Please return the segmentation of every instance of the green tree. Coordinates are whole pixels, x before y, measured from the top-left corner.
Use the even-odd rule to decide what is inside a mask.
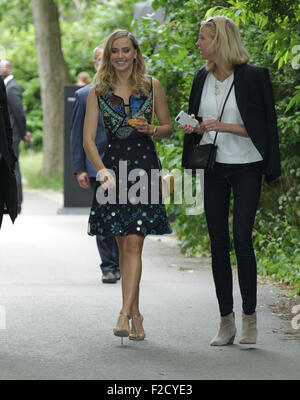
[[[63,0],[0,0],[1,32],[1,45],[7,49],[7,55],[13,59],[16,69],[16,76],[20,81],[24,90],[24,101],[27,111],[29,128],[35,132],[34,139],[43,137],[43,173],[50,176],[62,171],[63,121],[63,85],[75,81],[77,73],[86,68],[93,75],[92,59],[92,50],[116,27],[129,28],[132,20],[134,0],[113,0],[109,1],[75,0],[71,1]],[[29,73],[29,68],[19,56],[20,52],[24,55],[23,47],[26,48],[26,61],[30,58],[29,65],[31,69],[29,74],[25,73],[25,68]],[[43,114],[43,125],[41,126],[41,110],[38,91],[40,83]],[[32,47],[33,22],[34,26],[36,50]],[[32,94],[34,99],[29,99]],[[37,134],[42,129],[43,133]],[[29,44],[27,38],[31,38]]]
[[[71,82],[67,64],[64,59],[61,46],[61,37],[59,21],[59,12],[57,6],[53,0],[32,0],[33,19],[35,30],[35,38],[38,64],[38,68],[41,84],[41,92],[43,111],[43,151],[44,155],[43,162],[43,175],[52,176],[58,172],[62,172],[63,158],[63,123],[64,119],[63,110],[63,85]]]

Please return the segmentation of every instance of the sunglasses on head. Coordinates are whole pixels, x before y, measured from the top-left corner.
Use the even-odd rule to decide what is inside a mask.
[[[205,22],[205,23],[212,22],[213,22],[214,25],[215,23],[214,19],[215,18],[212,17],[208,18]]]

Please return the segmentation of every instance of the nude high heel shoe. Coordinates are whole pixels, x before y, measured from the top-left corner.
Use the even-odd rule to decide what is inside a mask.
[[[130,320],[130,316],[128,314],[124,313],[121,310],[120,315],[117,325],[113,330],[114,335],[120,337],[121,337],[121,343],[123,346],[123,339],[124,337],[128,337],[130,332],[125,327],[126,319]]]
[[[144,318],[141,314],[137,314],[139,315],[131,316],[132,324],[131,331],[129,337],[130,340],[141,341],[145,339],[146,335],[144,331],[140,333],[139,332],[139,331],[136,324],[136,319],[139,318],[141,319],[141,322],[143,322]]]
[[[210,343],[211,346],[221,346],[233,344],[236,335],[235,316],[234,312],[224,317],[221,317],[220,327],[218,333]]]

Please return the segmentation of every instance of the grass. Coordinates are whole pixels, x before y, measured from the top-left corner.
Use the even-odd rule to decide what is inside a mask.
[[[49,189],[63,193],[63,178],[62,174],[57,174],[51,178],[42,175],[42,171],[43,153],[41,152],[23,151],[19,158],[20,166],[25,188],[40,189]]]

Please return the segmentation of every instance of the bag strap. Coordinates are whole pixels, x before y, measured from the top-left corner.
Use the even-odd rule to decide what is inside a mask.
[[[151,79],[152,89],[153,104],[152,107],[152,120],[151,124],[154,125],[155,111],[155,88],[153,78]]]
[[[220,113],[219,121],[221,121],[225,107],[226,104],[232,89],[234,85],[234,81],[233,81],[227,95],[223,105],[221,115]],[[217,136],[219,132],[217,130],[216,132],[213,144],[215,145],[215,141],[216,143]]]

